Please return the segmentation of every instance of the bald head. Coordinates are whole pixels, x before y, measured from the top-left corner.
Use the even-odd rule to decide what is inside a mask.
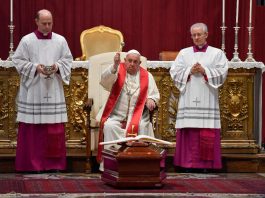
[[[50,11],[45,9],[41,9],[43,10],[39,10],[36,15],[35,19],[38,20],[41,18],[39,17],[46,16],[52,17],[52,15]]]
[[[52,31],[53,22],[53,18],[51,12],[45,9],[41,10],[39,10],[36,15],[35,21],[38,27],[38,30],[45,35],[46,35],[50,32]]]

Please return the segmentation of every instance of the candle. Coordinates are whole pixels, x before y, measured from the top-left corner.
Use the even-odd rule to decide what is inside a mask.
[[[225,0],[222,0],[222,23],[225,24]]]
[[[236,24],[238,24],[238,20],[239,8],[239,0],[237,0],[236,5]]]
[[[10,0],[10,21],[13,21],[13,0]]]
[[[252,0],[250,0],[250,4],[249,17],[249,24],[253,23],[252,22]]]

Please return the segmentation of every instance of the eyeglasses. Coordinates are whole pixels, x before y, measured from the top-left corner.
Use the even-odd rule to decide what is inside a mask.
[[[201,37],[206,34],[204,33],[194,33],[196,34],[191,34],[191,36],[192,38]]]

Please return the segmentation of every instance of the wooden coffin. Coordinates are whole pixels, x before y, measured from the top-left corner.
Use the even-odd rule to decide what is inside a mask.
[[[111,185],[118,187],[123,187],[127,188],[134,187],[160,187],[163,185],[162,181],[166,178],[165,167],[162,165],[165,160],[166,154],[165,150],[151,144],[137,142],[129,146],[125,143],[118,149],[114,147],[107,149],[103,150],[104,170],[101,177],[104,182]]]

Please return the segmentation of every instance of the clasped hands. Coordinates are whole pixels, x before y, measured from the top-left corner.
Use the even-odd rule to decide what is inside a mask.
[[[47,67],[46,69],[44,65],[40,64],[38,65],[37,66],[37,73],[42,73],[44,75],[48,76],[57,72],[58,70],[58,66],[55,64],[52,65],[51,68],[50,67],[48,71]]]
[[[198,63],[195,63],[192,67],[190,72],[191,74],[195,74],[199,73],[203,75],[205,75],[205,70],[200,63],[196,62]]]

